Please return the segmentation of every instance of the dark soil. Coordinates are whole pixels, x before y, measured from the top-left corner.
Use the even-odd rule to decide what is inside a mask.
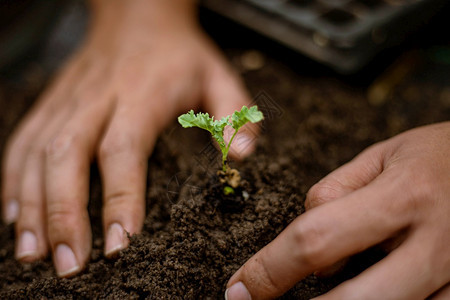
[[[232,162],[231,166],[240,170],[244,187],[236,192],[236,196],[223,196],[215,174],[219,158],[217,150],[212,149],[208,134],[195,129],[183,129],[175,123],[162,134],[149,161],[147,204],[147,215],[142,234],[131,237],[131,245],[114,260],[106,260],[102,253],[103,242],[101,230],[101,188],[97,170],[93,166],[92,175],[90,210],[94,234],[93,249],[89,263],[81,274],[71,279],[60,279],[56,277],[50,258],[35,263],[23,265],[14,260],[14,227],[0,224],[0,299],[133,298],[168,299],[221,299],[228,279],[245,261],[271,240],[297,216],[305,210],[303,204],[307,190],[323,176],[349,160],[369,145],[416,126],[450,119],[450,84],[420,75],[437,68],[449,78],[448,65],[437,65],[428,61],[415,69],[397,85],[383,103],[372,106],[366,98],[366,87],[352,86],[332,76],[309,76],[307,71],[295,72],[276,60],[267,58],[263,67],[255,71],[245,71],[240,61],[243,50],[230,50],[229,55],[235,66],[242,72],[251,93],[266,116],[255,154],[241,162]],[[0,138],[2,150],[7,136],[30,105],[42,86],[32,67],[26,80],[18,84],[0,84]],[[342,273],[323,280],[312,275],[303,280],[285,295],[283,299],[307,299],[323,293],[356,274],[382,257],[382,253],[375,248],[355,257]]]

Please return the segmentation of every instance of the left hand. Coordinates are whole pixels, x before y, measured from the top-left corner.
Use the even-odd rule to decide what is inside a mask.
[[[1,200],[6,224],[15,222],[17,240],[15,257],[22,262],[32,262],[42,258],[51,251],[58,276],[69,277],[81,272],[90,257],[92,234],[88,211],[90,164],[97,161],[102,179],[103,195],[102,220],[105,239],[104,255],[111,258],[128,245],[127,233],[134,234],[140,232],[144,223],[148,159],[159,134],[177,115],[190,109],[201,107],[219,119],[252,102],[242,84],[217,48],[201,29],[196,18],[194,0],[155,1],[141,0],[126,1],[92,0],[93,16],[87,38],[78,51],[66,65],[53,83],[39,99],[9,139],[2,162]],[[245,143],[245,136],[241,135],[239,144],[233,143],[235,156],[248,154],[254,144],[253,135],[250,142]]]
[[[227,286],[227,299],[270,299],[281,295],[307,275],[331,266],[337,262],[392,238],[396,246],[386,257],[357,276],[341,284],[318,299],[424,299],[432,295],[432,299],[450,299],[450,158],[448,154],[450,147],[450,122],[414,129],[370,147],[350,162],[334,171],[311,188],[306,199],[307,212],[296,219],[273,241],[248,260],[230,279]]]

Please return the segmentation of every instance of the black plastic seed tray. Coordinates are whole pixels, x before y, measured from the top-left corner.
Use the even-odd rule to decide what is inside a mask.
[[[202,4],[207,8],[234,20],[330,66],[343,73],[352,73],[364,66],[374,55],[383,49],[400,43],[411,33],[443,7],[447,0],[203,0]]]

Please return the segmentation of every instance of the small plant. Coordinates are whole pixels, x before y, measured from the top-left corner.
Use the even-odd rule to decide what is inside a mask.
[[[178,121],[184,128],[197,127],[208,131],[217,142],[222,153],[222,170],[217,173],[223,183],[227,182],[231,187],[226,188],[226,195],[233,192],[229,189],[239,187],[240,176],[238,171],[234,169],[230,169],[227,162],[227,159],[231,144],[233,141],[238,131],[248,122],[255,123],[259,122],[264,119],[262,112],[258,110],[257,106],[247,107],[244,105],[240,111],[236,111],[230,116],[226,116],[219,120],[214,120],[214,116],[210,117],[208,113],[197,113],[196,115],[192,109],[189,112],[178,117]],[[235,130],[229,142],[226,144],[224,137],[224,130],[226,126],[230,126]]]

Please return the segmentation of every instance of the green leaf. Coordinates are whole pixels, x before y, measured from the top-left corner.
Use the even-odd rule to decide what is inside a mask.
[[[190,110],[189,112],[178,117],[178,122],[185,128],[194,127],[198,127],[205,130],[209,131],[213,137],[217,140],[220,148],[227,148],[223,136],[223,132],[225,127],[230,124],[227,117],[225,117],[220,120],[214,120],[214,117],[210,117],[208,113],[204,113],[198,112],[200,113],[195,114],[193,110]]]
[[[214,122],[213,118],[210,118],[208,113],[200,113],[194,114],[194,110],[190,110],[189,112],[178,117],[178,120],[181,125],[185,128],[194,127],[198,127],[207,130],[211,132],[211,131],[214,126]]]
[[[258,110],[257,106],[256,105],[249,108],[245,107],[244,105],[240,111],[235,111],[231,117],[232,121],[232,125],[233,129],[238,130],[244,125],[249,122],[254,123],[256,123],[264,119],[262,112]]]

